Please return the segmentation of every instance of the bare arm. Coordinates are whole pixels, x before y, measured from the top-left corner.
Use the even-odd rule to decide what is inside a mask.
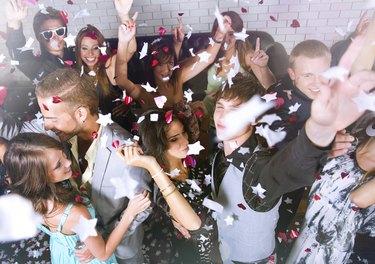
[[[178,22],[179,26],[172,29],[172,33],[174,44],[174,48],[177,58],[178,61],[179,57],[179,56],[182,45],[184,39],[184,35],[182,19],[181,17],[178,17]]]
[[[354,204],[361,208],[366,208],[374,204],[375,204],[375,178],[374,178],[357,189],[351,193],[349,197]]]
[[[98,236],[92,236],[88,237],[85,241],[83,241],[86,246],[95,257],[100,260],[107,260],[113,253],[121,241],[135,217],[139,213],[143,211],[149,207],[151,203],[148,192],[135,196],[131,201],[130,199],[128,206],[123,215],[118,225],[114,229],[111,233],[107,241],[104,241],[101,235],[97,232]],[[73,217],[71,225],[75,226],[78,222],[81,215],[89,220],[91,217],[87,209],[83,206],[75,206],[72,211]]]
[[[139,149],[135,147],[125,147],[118,152],[118,154],[122,160],[129,165],[141,167],[147,169],[153,177],[170,208],[170,213],[173,217],[176,220],[185,228],[189,230],[195,230],[199,229],[201,225],[201,221],[199,217],[195,212],[190,205],[177,189],[169,178],[164,172],[154,157],[149,156],[145,156],[141,154]]]

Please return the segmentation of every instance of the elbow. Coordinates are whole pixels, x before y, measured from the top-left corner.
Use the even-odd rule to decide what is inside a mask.
[[[110,254],[105,254],[102,256],[97,256],[96,258],[101,261],[105,262],[110,258],[112,254],[108,255]]]
[[[201,228],[202,223],[199,217],[197,216],[195,220],[194,218],[194,221],[186,228],[190,231],[193,231],[197,230]]]
[[[364,201],[357,195],[350,195],[350,198],[353,204],[354,203],[357,207],[362,208],[366,208],[370,205]]]

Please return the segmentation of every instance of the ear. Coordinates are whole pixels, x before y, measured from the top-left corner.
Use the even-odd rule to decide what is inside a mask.
[[[288,68],[288,71],[287,69],[290,78],[294,81],[296,78],[294,70],[292,68]]]
[[[80,107],[79,106],[75,112],[75,115],[76,119],[80,121],[82,123],[84,123],[86,121],[89,114],[89,109],[87,107],[81,106]]]

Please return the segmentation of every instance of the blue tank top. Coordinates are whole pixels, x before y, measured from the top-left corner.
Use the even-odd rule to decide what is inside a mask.
[[[73,205],[74,204],[70,203],[65,210],[58,227],[56,232],[52,232],[45,226],[40,224],[39,229],[46,233],[50,236],[50,242],[51,262],[58,264],[62,263],[79,264],[79,260],[75,257],[74,252],[76,249],[76,245],[80,243],[79,235],[66,235],[61,232],[63,226],[68,216]],[[104,264],[102,263],[111,264],[118,264],[113,253],[112,256],[106,261],[102,261],[94,259],[88,263],[92,264]],[[96,217],[95,216],[95,211],[91,203],[87,208],[92,218]]]

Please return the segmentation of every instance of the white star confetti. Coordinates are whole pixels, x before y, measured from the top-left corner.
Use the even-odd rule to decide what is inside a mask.
[[[238,153],[242,154],[243,155],[248,154],[246,153],[250,153],[250,149],[247,147],[240,147],[240,150],[239,148]]]
[[[263,199],[267,196],[264,195],[264,193],[266,190],[262,188],[261,184],[259,183],[254,187],[255,186],[251,186],[251,187],[253,191],[252,192],[257,195],[262,199]]]
[[[233,223],[234,219],[232,215],[228,215],[224,220],[227,226],[232,225],[233,225]]]
[[[362,111],[367,110],[375,111],[375,95],[367,94],[361,90],[360,89],[359,95],[356,97],[352,99],[356,104],[358,108],[358,111]]]
[[[257,117],[266,111],[273,107],[274,104],[270,102],[268,103],[264,102],[258,95],[254,95],[249,101],[242,104],[239,108],[232,111],[225,116],[223,122],[226,126],[226,129],[220,135],[220,140],[226,140],[231,137],[244,128],[256,120]]]
[[[211,55],[211,53],[209,53],[206,51],[199,53],[198,55],[200,59],[199,62],[208,62],[208,60]]]
[[[38,232],[37,226],[42,220],[41,216],[36,213],[30,201],[16,194],[9,194],[0,197],[0,241],[5,242],[9,242],[34,237]],[[13,209],[17,208],[17,210]]]
[[[90,236],[97,236],[97,233],[95,228],[97,221],[97,219],[96,218],[92,219],[89,220],[84,217],[81,215],[79,219],[79,223],[71,229],[74,232],[79,236],[81,241],[83,242]]]
[[[270,129],[268,125],[263,126],[261,125],[256,127],[256,131],[255,133],[260,135],[265,138],[269,147],[271,147],[275,145],[276,143],[280,142],[286,137],[286,133],[285,131],[281,131],[277,132]]]
[[[19,61],[17,60],[11,60],[10,63],[11,66],[18,66],[19,65]]]
[[[159,96],[154,98],[155,103],[158,108],[162,109],[164,105],[167,101],[167,100],[166,96],[162,95],[164,96]]]
[[[291,113],[297,112],[297,111],[301,105],[301,103],[300,105],[297,101],[294,105],[290,106],[289,105],[289,110],[288,114],[293,114]]]
[[[0,63],[3,63],[5,58],[6,58],[2,53],[0,56]]]
[[[283,120],[278,115],[274,113],[275,114],[271,114],[265,115],[257,122],[260,123],[267,123],[268,125],[272,125],[272,123],[274,123],[276,121]]]
[[[187,179],[186,178],[186,182],[192,187],[190,188],[197,192],[201,192],[202,190],[198,185],[196,181],[197,180],[191,179],[193,180]]]
[[[292,204],[292,201],[294,201],[290,198],[288,197],[284,200],[285,204]]]
[[[188,91],[184,91],[184,96],[187,100],[187,102],[191,102],[192,100],[193,91],[190,89],[186,90]]]
[[[103,47],[98,47],[100,51],[101,55],[107,55],[107,47],[105,46],[101,46]]]
[[[141,123],[145,118],[145,116],[140,116],[138,120],[137,119],[137,124]]]
[[[200,141],[195,142],[194,144],[190,144],[188,145],[189,149],[187,153],[187,155],[198,155],[201,150],[205,149],[200,143]]]
[[[111,113],[109,113],[105,115],[103,115],[99,113],[99,117],[97,121],[95,122],[103,126],[107,126],[108,124],[112,124],[113,122],[113,120],[111,118]]]
[[[214,42],[213,38],[209,37],[209,45],[214,46],[215,42]]]
[[[95,77],[96,75],[95,71],[91,70],[93,71],[88,72],[88,75],[92,77]]]
[[[74,47],[75,45],[75,40],[76,36],[73,36],[73,35],[69,33],[69,35],[68,36],[64,38],[65,44],[66,42],[67,47]]]
[[[174,169],[169,173],[165,173],[172,178],[179,176],[180,172],[180,170],[176,168]]]
[[[246,34],[246,30],[244,27],[241,32],[236,32],[232,35],[234,35],[236,40],[246,41],[246,38],[250,35]]]
[[[90,16],[90,14],[87,9],[82,9],[84,10],[81,10],[74,16],[73,21],[79,18],[85,17],[86,16]]]
[[[320,74],[320,75],[329,80],[333,79],[337,79],[344,82],[345,78],[343,78],[349,74],[349,72],[347,69],[337,66],[333,66],[335,67],[332,67],[326,71]]]
[[[193,51],[193,48],[190,48],[189,51],[192,57],[196,56]]]
[[[205,175],[204,184],[207,186],[211,184],[212,178],[210,174],[206,174],[208,175]]]
[[[148,92],[156,92],[157,88],[157,87],[155,88],[150,85],[148,81],[146,84],[147,85],[142,85],[144,84],[140,85]]]
[[[141,59],[145,57],[146,56],[147,56],[148,47],[148,43],[146,42],[144,42],[141,50],[139,53],[140,55],[139,59]]]

